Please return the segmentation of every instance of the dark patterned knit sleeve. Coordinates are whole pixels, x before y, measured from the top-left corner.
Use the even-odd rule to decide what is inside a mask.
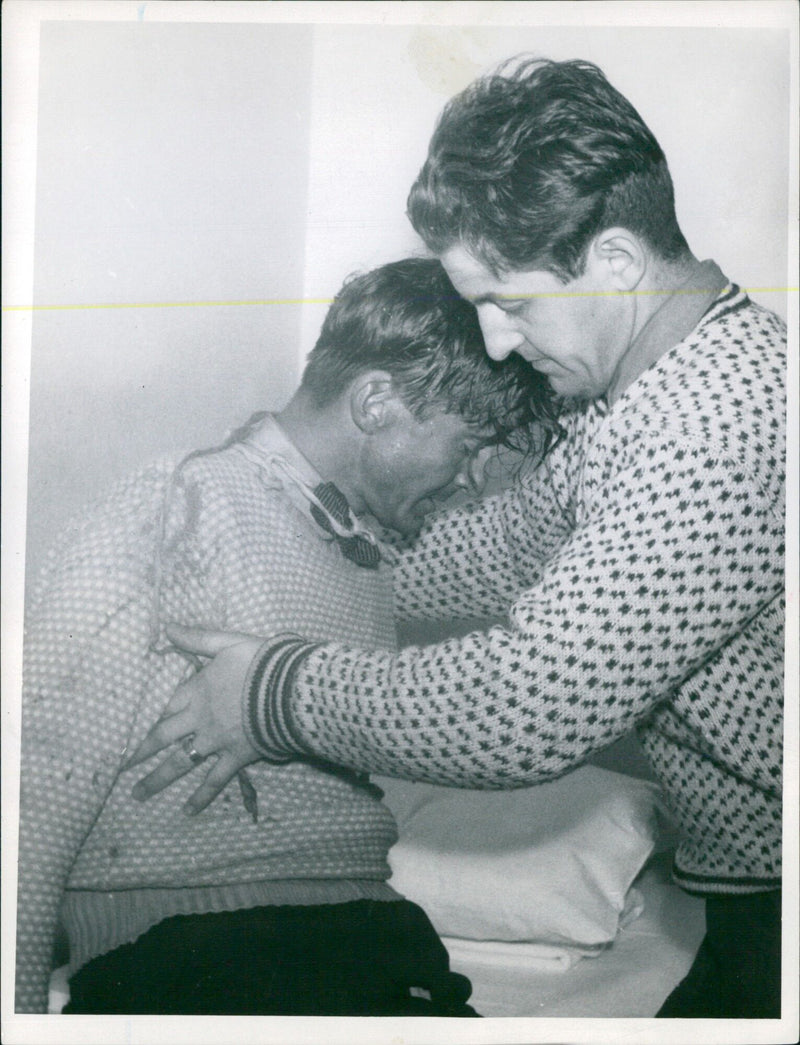
[[[522,481],[494,497],[440,514],[428,523],[416,542],[399,557],[393,572],[395,614],[398,621],[425,620],[442,621],[503,617],[516,597],[541,570],[543,562],[565,538],[571,527],[564,505],[569,499],[567,491],[570,480],[565,455],[558,449]],[[524,529],[525,543],[519,543],[518,534]]]
[[[589,751],[612,743],[660,703],[671,700],[677,687],[693,673],[701,680],[705,662],[783,592],[782,514],[758,485],[737,465],[699,448],[677,451],[674,441],[641,448],[637,462],[601,482],[584,519],[534,583],[516,598],[509,612],[510,625],[424,648],[410,648],[395,656],[326,645],[310,653],[298,670],[288,718],[299,748],[359,769],[466,787],[498,788],[520,786],[556,777],[582,760]],[[730,714],[722,715],[719,731],[737,730]]]

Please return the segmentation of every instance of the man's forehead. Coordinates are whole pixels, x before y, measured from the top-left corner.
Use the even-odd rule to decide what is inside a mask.
[[[486,443],[495,437],[495,430],[493,426],[476,421],[454,411],[452,407],[445,404],[440,405],[433,403],[425,412],[423,420],[431,426],[452,434],[465,437],[477,443]]]
[[[494,286],[498,283],[497,279],[488,267],[467,250],[463,245],[457,244],[452,246],[440,255],[440,260],[453,284],[460,290],[460,284]]]
[[[552,292],[555,277],[547,271],[534,269],[528,270],[510,270],[498,275],[491,271],[486,264],[474,256],[463,245],[455,245],[441,255],[440,260],[451,281],[461,296],[475,304],[501,301],[510,297],[527,296],[534,297]]]

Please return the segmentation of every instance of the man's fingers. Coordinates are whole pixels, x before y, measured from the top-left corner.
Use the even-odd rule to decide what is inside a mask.
[[[200,812],[210,804],[238,772],[241,767],[240,761],[229,755],[222,755],[210,769],[203,783],[192,795],[183,807],[185,813],[192,815]]]
[[[137,783],[132,790],[133,797],[140,802],[152,797],[182,777],[196,767],[184,750],[180,748],[172,754],[153,771]]]
[[[190,709],[186,708],[179,712],[162,719],[150,731],[139,746],[126,761],[122,768],[126,770],[134,767],[175,742],[195,731],[193,718]]]
[[[173,645],[188,652],[204,656],[213,657],[224,649],[252,636],[234,632],[215,631],[192,627],[187,627],[175,623],[171,623],[166,626],[166,633]]]

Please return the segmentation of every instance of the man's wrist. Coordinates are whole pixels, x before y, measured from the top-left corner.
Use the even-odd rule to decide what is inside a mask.
[[[267,760],[279,764],[294,760],[298,754],[308,753],[293,727],[290,715],[293,682],[298,668],[318,646],[295,635],[273,636],[261,646],[251,663],[245,682],[243,701],[243,727],[251,746]]]

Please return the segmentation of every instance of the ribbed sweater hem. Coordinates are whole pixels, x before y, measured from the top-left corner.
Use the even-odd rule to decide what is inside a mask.
[[[167,917],[248,909],[256,906],[333,904],[359,900],[394,901],[402,898],[385,881],[320,879],[316,880],[286,880],[251,882],[209,887],[131,889],[114,892],[66,890],[62,906],[62,921],[70,942],[69,976],[94,958],[134,940]]]
[[[733,876],[729,877],[701,875],[683,870],[674,864],[672,870],[673,881],[685,891],[694,895],[705,897],[739,896],[780,889],[783,879],[779,876]]]

